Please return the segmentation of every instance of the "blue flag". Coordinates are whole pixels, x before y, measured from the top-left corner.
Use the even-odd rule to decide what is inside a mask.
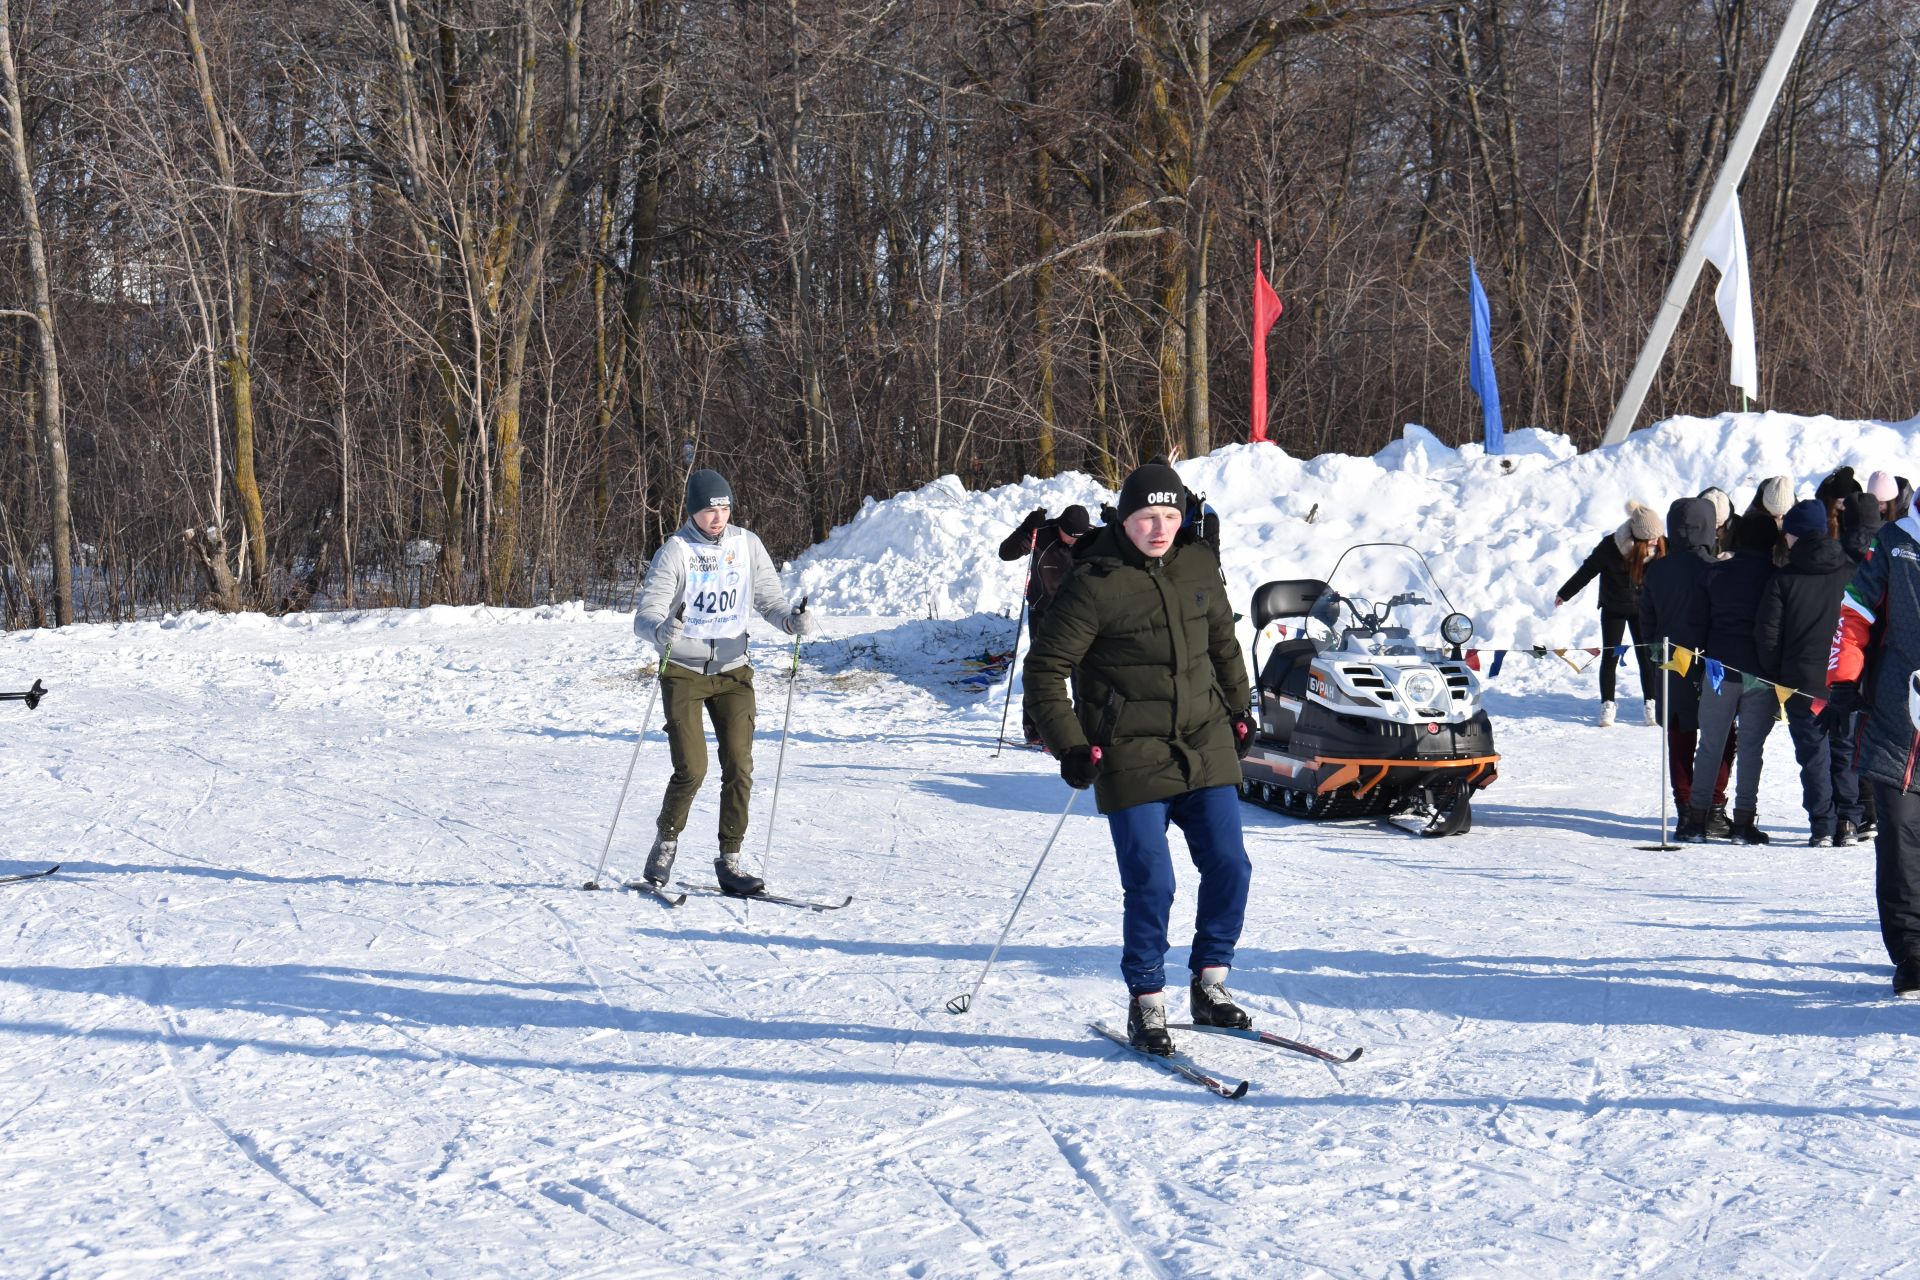
[[[1491,352],[1490,307],[1474,261],[1470,257],[1470,284],[1471,326],[1469,358],[1469,382],[1482,404],[1486,452],[1491,456],[1504,455],[1504,431],[1496,375]]]

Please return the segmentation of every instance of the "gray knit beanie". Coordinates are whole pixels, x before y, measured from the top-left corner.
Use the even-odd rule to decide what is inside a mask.
[[[1628,527],[1631,537],[1638,541],[1654,541],[1664,536],[1664,529],[1658,513],[1644,503],[1631,500],[1627,503]]]
[[[1714,508],[1716,520],[1716,528],[1723,527],[1728,523],[1733,514],[1731,497],[1718,487],[1709,487],[1696,496],[1711,502]]]

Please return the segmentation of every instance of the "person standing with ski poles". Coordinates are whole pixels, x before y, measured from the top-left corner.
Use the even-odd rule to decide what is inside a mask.
[[[1072,570],[1076,545],[1088,532],[1092,522],[1084,506],[1075,504],[1065,507],[1057,517],[1049,519],[1044,508],[1036,509],[999,544],[999,558],[1008,562],[1028,558],[1025,596],[1026,626],[1034,631]],[[1036,727],[1023,708],[1024,739],[1029,746],[1041,744]],[[1020,636],[1017,629],[1014,648],[1017,654]]]
[[[1129,991],[1128,1037],[1135,1048],[1158,1055],[1173,1054],[1164,989],[1174,872],[1167,836],[1168,824],[1179,824],[1201,878],[1190,962],[1192,1018],[1197,1025],[1245,1028],[1252,1024],[1225,987],[1243,922],[1252,869],[1243,842],[1238,794],[1240,759],[1251,746],[1250,687],[1218,558],[1193,531],[1183,531],[1188,492],[1171,466],[1148,464],[1134,471],[1122,486],[1114,522],[1095,533],[1036,632],[1025,666],[1025,706],[1071,787],[1094,787],[1098,808],[1108,818],[1124,895],[1124,941],[1121,970]]]
[[[752,751],[756,705],[746,632],[750,609],[798,638],[809,626],[803,604],[792,605],[758,536],[731,523],[732,493],[725,479],[712,469],[693,471],[686,488],[687,520],[654,555],[643,585],[634,623],[636,633],[668,655],[660,677],[672,771],[656,823],[657,833],[645,866],[644,879],[659,887],[667,882],[694,796],[705,779],[708,761],[701,716],[703,709],[713,725],[722,773],[716,875],[723,892],[742,897],[764,892],[764,881],[740,869],[739,856],[747,828],[752,779]]]

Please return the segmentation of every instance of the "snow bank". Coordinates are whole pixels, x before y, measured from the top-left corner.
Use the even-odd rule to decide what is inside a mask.
[[[1863,478],[1875,468],[1920,475],[1920,420],[1892,423],[1753,413],[1670,420],[1639,432],[1620,445],[1580,454],[1566,437],[1529,428],[1510,433],[1507,457],[1489,458],[1477,443],[1452,449],[1419,425],[1369,459],[1332,453],[1303,461],[1270,444],[1233,445],[1177,466],[1184,480],[1222,512],[1224,564],[1236,604],[1267,579],[1324,576],[1345,547],[1368,540],[1405,541],[1426,555],[1452,600],[1475,617],[1480,644],[1496,647],[1598,644],[1597,611],[1590,591],[1570,608],[1553,611],[1553,592],[1601,536],[1620,525],[1628,499],[1644,500],[1663,513],[1670,501],[1717,484],[1744,506],[1763,477],[1792,475],[1803,497],[1833,468],[1850,463]],[[1017,610],[1023,566],[999,561],[996,545],[1028,510],[1080,502],[1092,510],[1115,495],[1086,474],[1070,473],[971,494],[952,476],[884,501],[873,501],[793,564],[792,576],[818,609],[833,612],[941,617]]]

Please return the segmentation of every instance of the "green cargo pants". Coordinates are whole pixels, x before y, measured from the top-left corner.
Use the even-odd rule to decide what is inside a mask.
[[[692,802],[705,778],[709,761],[700,712],[704,705],[715,731],[722,774],[718,836],[720,852],[739,852],[746,832],[752,779],[752,752],[756,707],[751,666],[708,675],[669,665],[661,679],[672,770],[656,825],[661,838],[676,840],[685,826]]]

